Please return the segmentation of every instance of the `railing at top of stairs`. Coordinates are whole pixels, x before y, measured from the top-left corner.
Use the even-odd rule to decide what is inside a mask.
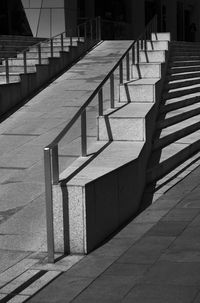
[[[28,73],[27,72],[27,52],[29,52],[30,48],[34,46],[35,47],[37,48],[38,56],[38,64],[42,64],[42,57],[41,53],[42,43],[50,43],[50,53],[52,58],[54,54],[54,41],[60,38],[60,43],[61,51],[64,51],[64,37],[70,38],[69,39],[69,46],[73,46],[73,36],[77,37],[77,41],[80,42],[83,40],[85,42],[89,40],[99,42],[101,39],[101,22],[100,17],[96,17],[78,25],[77,25],[75,29],[70,29],[66,31],[52,37],[44,40],[27,48],[23,51],[23,64],[24,74]],[[4,59],[6,60],[2,60],[2,62],[5,61],[6,75],[6,81],[7,85],[10,81],[9,64],[9,58]],[[56,46],[60,46],[57,43]]]
[[[157,16],[155,15],[153,19],[148,24],[143,32],[131,45],[121,57],[112,69],[87,100],[80,108],[71,120],[52,142],[44,148],[44,158],[45,180],[46,203],[47,237],[48,258],[48,262],[51,263],[55,262],[54,255],[54,237],[53,214],[53,206],[52,187],[59,183],[59,168],[58,145],[59,143],[72,127],[79,117],[81,118],[81,157],[87,157],[87,143],[86,120],[87,119],[86,110],[95,97],[98,96],[98,112],[99,116],[103,116],[103,88],[107,81],[110,80],[110,107],[114,108],[115,104],[114,85],[115,85],[114,78],[114,72],[119,71],[119,84],[123,84],[124,80],[129,82],[130,78],[130,69],[132,64],[139,64],[140,60],[139,50],[147,50],[147,40],[151,38],[151,33],[157,33]],[[123,67],[125,60],[125,70]]]

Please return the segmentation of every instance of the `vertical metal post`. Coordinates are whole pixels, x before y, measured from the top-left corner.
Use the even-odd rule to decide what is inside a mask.
[[[101,17],[99,17],[101,16],[97,17],[98,27],[98,39],[100,42],[101,38]]]
[[[86,157],[87,155],[87,131],[86,114],[86,109],[84,109],[81,115],[81,151],[82,157]]]
[[[123,61],[121,60],[119,67],[119,78],[120,84],[123,84]]]
[[[58,154],[58,145],[55,145],[52,149],[52,180],[54,185],[58,184],[59,180],[59,169]]]
[[[64,37],[63,39],[63,33],[61,33],[61,51],[64,51],[64,39],[63,41]]]
[[[136,43],[137,53],[137,63],[138,65],[140,61],[140,57],[139,46],[139,41],[138,39]]]
[[[45,148],[44,151],[44,159],[45,179],[45,183],[46,203],[46,214],[47,234],[47,240],[48,258],[48,262],[50,263],[54,263],[54,254],[55,250],[54,243],[54,233],[53,214],[53,202],[52,185],[52,181],[51,162],[51,151],[49,148]]]
[[[26,51],[27,50],[23,51],[23,58],[24,70],[25,75],[27,72],[27,55]]]
[[[74,45],[73,44],[72,36],[72,32],[73,31],[69,30],[70,38],[70,46]]]
[[[132,48],[132,64],[135,64],[135,43]]]
[[[8,84],[10,79],[9,78],[9,65],[8,58],[5,59],[6,75],[6,83]]]
[[[129,56],[129,51],[126,56],[126,76],[128,82],[130,79],[130,71]]]
[[[38,44],[38,63],[41,64],[41,44]]]
[[[91,40],[93,40],[93,20],[91,20],[90,23],[90,28]]]
[[[77,31],[78,43],[80,40],[80,28],[81,27],[77,26]]]
[[[84,40],[85,43],[87,39],[87,23],[84,23],[84,38],[85,42]]]
[[[53,57],[53,38],[50,39],[51,51],[51,57]]]
[[[111,101],[110,99],[111,105],[112,110],[114,107],[115,109],[115,100],[114,85],[114,73],[112,73],[110,77],[110,95]]]
[[[98,94],[98,112],[99,116],[103,116],[103,89],[101,88]]]

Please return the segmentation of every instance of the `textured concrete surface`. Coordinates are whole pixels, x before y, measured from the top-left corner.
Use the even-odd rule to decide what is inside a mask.
[[[60,302],[107,302],[132,302],[143,303],[150,302],[154,303],[158,302],[171,303],[195,303],[199,302],[200,294],[200,256],[199,252],[200,244],[199,240],[200,224],[200,205],[199,201],[200,191],[200,166],[185,178],[173,187],[110,240],[81,260],[39,292],[27,301],[31,303]]]

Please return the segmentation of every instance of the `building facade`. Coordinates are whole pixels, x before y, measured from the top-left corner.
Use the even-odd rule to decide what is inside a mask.
[[[173,40],[200,41],[200,0],[104,0],[1,0],[0,9],[0,34],[31,35],[38,37],[50,37],[75,27],[75,25],[96,16],[101,16],[102,20],[102,31],[105,39],[132,39],[136,38],[153,16],[156,14],[158,15],[158,25],[160,31],[171,31]]]

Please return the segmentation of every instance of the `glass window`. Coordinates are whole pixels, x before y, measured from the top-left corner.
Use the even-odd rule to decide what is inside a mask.
[[[60,33],[65,31],[65,24],[64,9],[52,9],[52,36],[54,36]]]
[[[42,9],[41,12],[40,21],[38,29],[38,35],[36,36],[41,37],[50,37],[50,9]]]
[[[30,8],[41,8],[42,2],[42,0],[30,0]]]
[[[45,8],[57,8],[55,7],[60,8],[64,8],[64,0],[43,0],[43,4],[42,7]]]
[[[37,29],[37,28],[39,20],[40,9],[25,9],[25,12],[30,26],[34,37],[35,35],[36,37]]]

